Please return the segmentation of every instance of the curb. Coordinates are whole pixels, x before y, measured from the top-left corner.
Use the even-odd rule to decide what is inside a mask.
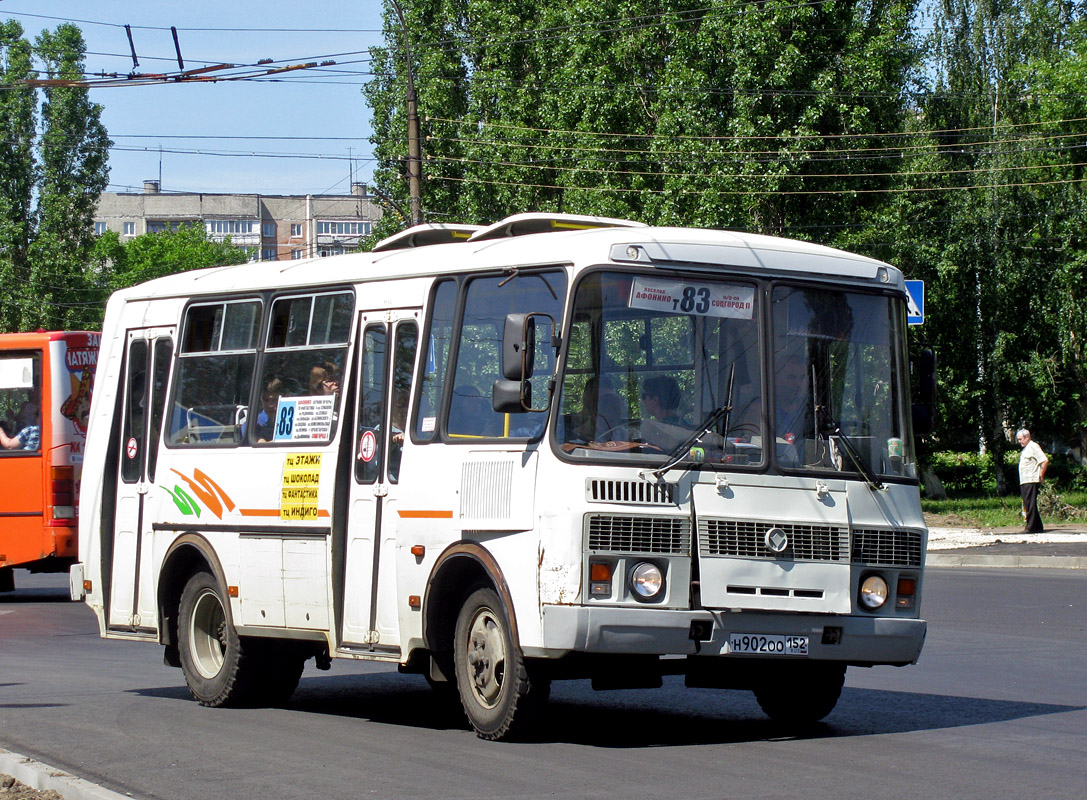
[[[926,567],[981,567],[1004,568],[1043,568],[1066,569],[1087,569],[1087,557],[1077,556],[1015,555],[986,555],[929,553],[926,557]]]
[[[54,790],[66,800],[131,800],[132,796],[118,793],[25,756],[0,748],[0,772],[11,776],[21,783],[35,790]]]

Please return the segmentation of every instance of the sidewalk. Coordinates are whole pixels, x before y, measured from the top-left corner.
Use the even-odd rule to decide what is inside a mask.
[[[1017,567],[1079,569],[1087,569],[1087,523],[1078,521],[1074,523],[1049,524],[1042,534],[1028,534],[1016,527],[986,528],[930,527],[926,565],[934,567]]]

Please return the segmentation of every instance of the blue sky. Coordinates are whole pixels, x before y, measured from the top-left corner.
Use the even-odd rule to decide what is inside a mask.
[[[186,70],[217,64],[252,65],[269,58],[278,66],[335,60],[336,66],[285,73],[276,79],[150,85],[92,89],[91,98],[104,107],[103,120],[115,143],[110,160],[110,191],[140,190],[145,179],[162,179],[163,191],[222,192],[254,192],[266,194],[348,193],[351,176],[366,182],[371,177],[369,110],[360,91],[368,70],[367,47],[381,42],[381,0],[327,0],[317,5],[284,0],[217,2],[193,0],[184,3],[118,0],[0,0],[0,18],[20,21],[31,40],[41,29],[52,29],[65,20],[77,23],[87,43],[86,69],[90,73],[177,73],[179,69],[170,27],[175,26]],[[130,26],[139,66],[133,66],[125,25]],[[267,152],[289,157],[260,157]]]

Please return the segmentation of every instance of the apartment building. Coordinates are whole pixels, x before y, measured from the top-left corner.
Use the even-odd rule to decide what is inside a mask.
[[[297,195],[223,194],[162,192],[158,181],[144,181],[144,192],[102,193],[94,220],[95,232],[100,235],[108,230],[119,232],[122,239],[190,224],[202,224],[210,239],[221,241],[229,237],[232,245],[249,251],[253,260],[287,260],[340,254],[358,249],[360,242],[370,234],[373,223],[381,218],[382,209],[368,196],[366,184],[355,183],[349,195]]]

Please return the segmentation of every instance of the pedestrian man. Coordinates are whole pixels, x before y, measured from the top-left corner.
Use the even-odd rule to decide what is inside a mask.
[[[1017,431],[1016,440],[1022,448],[1019,464],[1019,475],[1025,525],[1025,533],[1039,533],[1045,531],[1038,510],[1038,492],[1048,466],[1048,459],[1044,452],[1036,442],[1032,441],[1030,432],[1024,428]]]

